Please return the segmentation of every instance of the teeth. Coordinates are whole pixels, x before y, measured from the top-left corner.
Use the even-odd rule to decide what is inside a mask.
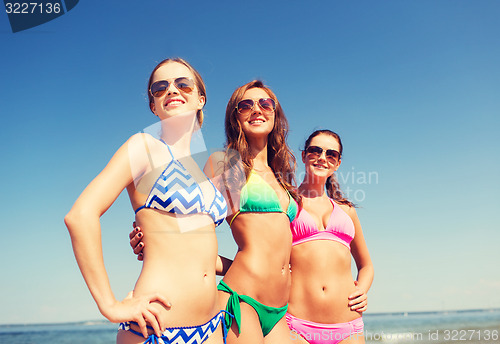
[[[175,105],[182,104],[182,101],[178,100],[173,100],[175,101],[171,101],[167,104],[170,105]]]
[[[260,123],[264,123],[264,121],[262,120],[253,120],[249,122],[251,123],[249,124]]]

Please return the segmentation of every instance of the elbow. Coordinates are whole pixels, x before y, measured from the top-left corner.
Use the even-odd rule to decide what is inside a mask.
[[[70,231],[71,233],[71,229],[75,227],[75,223],[76,225],[79,221],[80,216],[79,215],[77,212],[72,209],[71,211],[66,214],[64,218],[64,222],[69,232]]]
[[[77,208],[72,208],[65,216],[64,218],[64,222],[70,234],[82,223],[91,216],[88,215],[90,214],[84,214],[86,213],[82,210]]]

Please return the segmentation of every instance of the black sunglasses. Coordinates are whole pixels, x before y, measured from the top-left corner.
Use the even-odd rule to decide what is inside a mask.
[[[173,85],[179,90],[185,93],[191,93],[194,89],[194,81],[188,78],[184,77],[180,77],[173,81]],[[153,83],[150,88],[150,92],[153,97],[160,97],[164,95],[166,91],[170,86],[170,82],[166,80],[161,80]]]
[[[311,146],[307,147],[306,152],[308,154],[312,154],[318,156],[320,156],[324,150],[325,150],[326,159],[327,158],[332,159],[338,161],[340,158],[340,153],[337,151],[332,149],[324,149],[320,147],[316,146]]]
[[[269,98],[261,98],[257,101],[255,101],[251,99],[246,99],[242,100],[237,104],[236,108],[239,114],[245,115],[249,113],[254,107],[257,102],[261,108],[264,112],[271,112],[275,110],[276,106],[275,102],[273,99]]]

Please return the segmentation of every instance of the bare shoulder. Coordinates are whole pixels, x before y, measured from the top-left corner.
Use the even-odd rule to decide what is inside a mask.
[[[208,159],[206,165],[205,163],[204,171],[207,176],[211,178],[221,175],[224,172],[225,152],[221,151],[217,151],[217,152],[212,153]]]
[[[357,218],[357,213],[355,207],[353,206],[348,205],[344,204],[340,204],[335,202],[336,206],[337,205],[353,219]]]

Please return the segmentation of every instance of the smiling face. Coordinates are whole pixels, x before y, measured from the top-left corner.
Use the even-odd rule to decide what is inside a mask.
[[[319,134],[311,139],[308,147],[302,152],[302,160],[305,164],[306,178],[318,178],[325,179],[332,175],[337,170],[341,163],[340,158],[338,160],[334,158],[326,156],[326,150],[334,150],[341,153],[341,148],[339,143],[334,136],[323,134]],[[324,150],[319,154],[311,153],[307,153],[307,149],[308,148],[313,146],[319,147]]]
[[[241,100],[251,99],[254,103],[253,109],[245,114],[235,113],[240,123],[245,136],[250,137],[267,136],[273,131],[275,120],[275,111],[265,111],[259,104],[259,99],[264,98],[270,98],[270,96],[263,88],[252,88],[245,91]]]
[[[151,80],[151,85],[158,81],[168,81],[169,86],[161,96],[153,98],[150,104],[151,109],[161,120],[191,111],[201,110],[205,103],[205,97],[199,94],[199,88],[195,85],[191,92],[186,92],[181,90],[175,86],[175,80],[181,78],[186,78],[194,81],[195,77],[188,67],[180,63],[174,62],[168,62],[162,65],[155,71]]]

